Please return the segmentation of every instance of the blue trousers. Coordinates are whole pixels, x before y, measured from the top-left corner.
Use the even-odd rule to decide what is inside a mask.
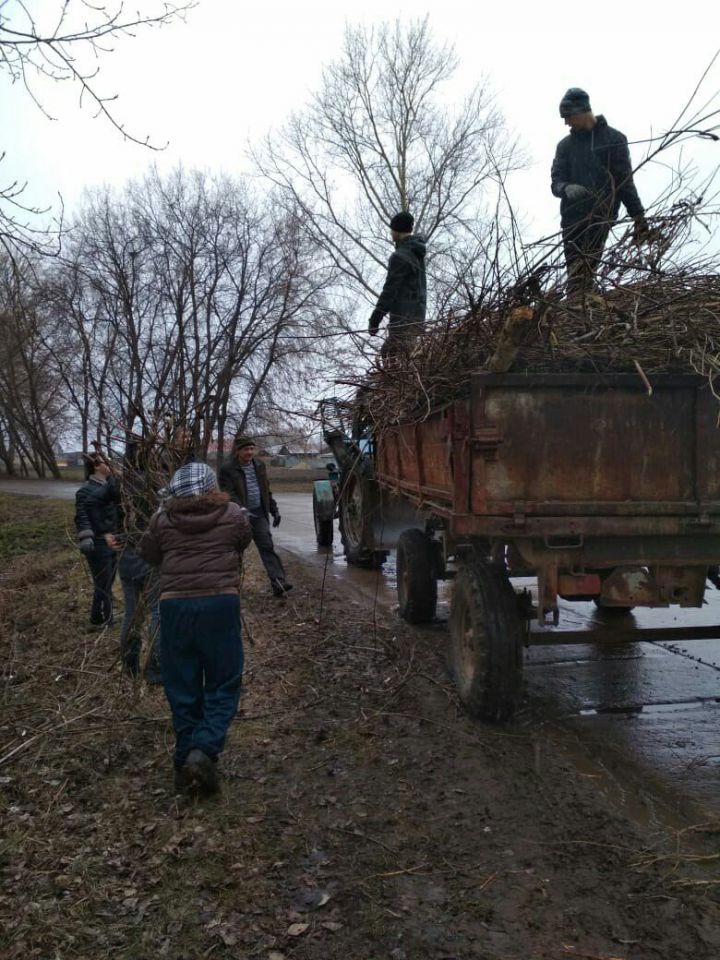
[[[141,559],[133,548],[127,547],[120,557],[118,568],[125,604],[123,620],[120,633],[120,650],[124,670],[133,675],[137,675],[140,666],[141,634],[144,619],[149,609],[152,643],[148,669],[150,673],[158,673],[160,668],[160,639],[158,601],[159,581],[157,572]]]
[[[164,688],[170,705],[176,738],[174,762],[176,769],[181,768],[190,750],[199,749],[214,759],[223,749],[228,729],[237,711],[240,695],[243,661],[239,600],[237,595],[208,596],[160,600],[161,646],[161,664]]]
[[[86,556],[91,573],[94,587],[91,608],[91,622],[96,624],[112,622],[113,607],[112,600],[112,588],[117,568],[117,553],[108,546],[103,539],[96,539],[94,551]]]

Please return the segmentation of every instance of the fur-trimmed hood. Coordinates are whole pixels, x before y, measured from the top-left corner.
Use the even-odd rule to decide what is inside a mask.
[[[199,514],[211,512],[226,504],[230,499],[227,493],[218,489],[207,494],[194,497],[175,497],[168,499],[164,505],[166,512],[176,514]]]

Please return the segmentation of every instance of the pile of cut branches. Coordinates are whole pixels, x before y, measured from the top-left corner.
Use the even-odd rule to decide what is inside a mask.
[[[560,282],[560,264],[540,264],[510,285],[485,290],[479,307],[430,322],[424,335],[407,351],[374,364],[367,377],[345,384],[355,389],[347,402],[352,419],[379,427],[405,420],[421,420],[433,410],[463,394],[474,372],[555,373],[634,373],[649,386],[648,376],[666,373],[694,373],[706,378],[715,394],[715,379],[720,373],[720,278],[711,259],[689,263],[668,257],[679,241],[681,250],[688,219],[697,211],[685,209],[652,220],[651,241],[641,252],[627,234],[607,250],[597,276],[597,290],[577,299],[563,299]]]

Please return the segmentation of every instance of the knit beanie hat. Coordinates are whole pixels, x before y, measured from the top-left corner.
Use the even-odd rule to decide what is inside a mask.
[[[389,225],[391,230],[400,233],[411,233],[414,225],[414,218],[408,211],[402,211],[393,216]]]
[[[189,497],[205,495],[218,489],[216,474],[207,464],[193,462],[181,466],[174,474],[170,482],[162,492],[164,498],[175,497]]]
[[[564,95],[560,103],[559,107],[560,117],[565,118],[577,114],[591,111],[589,96],[585,91],[580,88],[569,88]]]
[[[235,450],[239,450],[244,447],[257,445],[255,439],[249,436],[244,435],[240,435],[235,438],[233,445]]]

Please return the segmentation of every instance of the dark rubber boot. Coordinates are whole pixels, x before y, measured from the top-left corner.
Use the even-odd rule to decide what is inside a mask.
[[[209,795],[219,792],[219,779],[216,765],[209,756],[199,749],[192,749],[189,754],[183,768],[186,772],[190,782],[190,788]]]

